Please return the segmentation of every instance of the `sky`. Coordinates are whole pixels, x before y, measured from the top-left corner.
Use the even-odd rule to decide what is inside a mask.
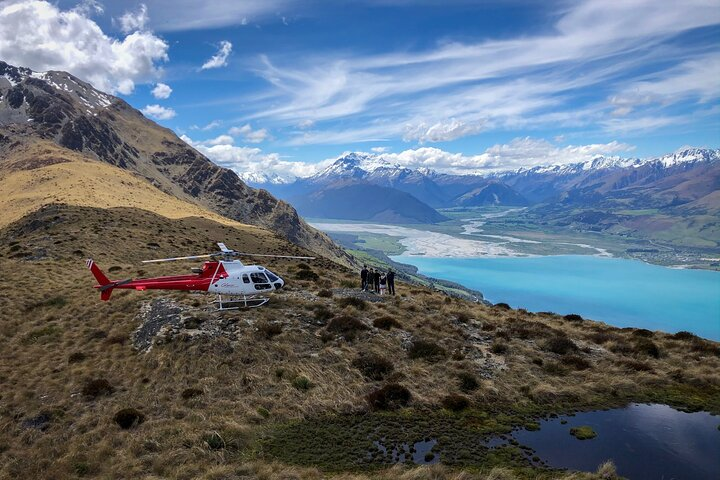
[[[650,158],[688,146],[719,148],[720,138],[720,0],[541,0],[418,0],[304,0],[212,0],[78,1],[0,0],[0,60],[42,71],[65,70],[123,99],[221,165],[232,168],[249,180],[265,175],[286,180],[311,175],[347,151],[372,152],[393,163],[457,173],[479,173],[585,160],[597,155]]]

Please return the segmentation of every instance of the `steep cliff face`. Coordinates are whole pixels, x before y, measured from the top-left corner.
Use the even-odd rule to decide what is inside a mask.
[[[181,140],[171,131],[146,118],[123,100],[96,90],[90,85],[65,72],[35,72],[0,62],[0,165],[7,166],[20,146],[29,145],[39,140],[53,142],[64,149],[102,161],[137,174],[164,192],[186,201],[192,202],[235,220],[269,229],[294,243],[345,264],[351,259],[325,235],[315,230],[302,220],[292,206],[275,198],[266,191],[248,187],[233,171],[218,166]]]

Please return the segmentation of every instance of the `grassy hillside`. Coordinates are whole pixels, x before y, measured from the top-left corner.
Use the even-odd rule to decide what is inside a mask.
[[[530,461],[516,445],[491,450],[478,446],[477,437],[532,423],[538,415],[641,401],[657,401],[720,413],[720,345],[690,336],[617,328],[582,319],[485,306],[451,298],[430,289],[399,284],[396,298],[356,298],[356,274],[324,259],[308,262],[274,260],[263,263],[286,279],[288,286],[261,309],[220,314],[207,311],[202,294],[116,291],[111,301],[101,303],[83,259],[91,256],[113,278],[181,272],[193,264],[140,265],[142,259],[210,252],[217,240],[241,250],[291,254],[307,253],[274,235],[199,218],[170,219],[135,208],[102,209],[51,204],[0,231],[0,478],[320,478],[334,474],[346,478],[613,478],[611,467],[603,467],[602,475],[558,473]],[[428,435],[442,439],[438,452],[446,465],[430,467],[390,466],[386,457],[368,454],[374,434],[399,442],[411,442]],[[150,326],[166,324],[152,335]],[[138,350],[148,340],[152,348]]]
[[[18,146],[10,159],[5,159],[0,174],[0,208],[3,212],[0,222],[1,227],[17,220],[47,204],[60,203],[69,205],[105,208],[122,207],[142,208],[168,218],[179,218],[195,216],[204,217],[220,223],[248,228],[257,231],[261,229],[233,221],[194,204],[165,193],[143,179],[127,171],[62,148],[49,141],[40,141],[27,145]]]

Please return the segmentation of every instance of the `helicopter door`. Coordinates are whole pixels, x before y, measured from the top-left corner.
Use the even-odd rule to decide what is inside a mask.
[[[253,272],[249,274],[252,281],[256,290],[268,290],[272,288],[267,278],[264,273],[260,272]]]

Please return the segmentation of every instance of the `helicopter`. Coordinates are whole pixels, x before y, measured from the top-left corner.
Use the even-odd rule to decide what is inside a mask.
[[[215,304],[218,311],[259,307],[270,301],[266,294],[281,289],[285,283],[283,279],[263,266],[243,264],[237,257],[246,256],[303,259],[311,260],[316,257],[258,254],[244,253],[227,248],[224,243],[218,243],[221,252],[191,256],[146,260],[141,263],[153,263],[210,258],[200,267],[191,269],[193,275],[183,275],[113,281],[109,280],[92,259],[87,259],[86,265],[99,284],[93,287],[99,290],[103,301],[108,301],[114,289],[133,289],[139,291],[159,289],[208,292],[217,294],[217,298],[210,303]],[[232,297],[224,299],[223,295]]]

